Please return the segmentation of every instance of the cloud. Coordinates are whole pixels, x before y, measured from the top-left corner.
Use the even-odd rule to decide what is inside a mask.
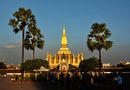
[[[3,47],[10,49],[15,48],[16,48],[16,45],[7,45]]]
[[[21,46],[21,42],[16,42],[18,43],[9,44],[2,46],[7,49],[11,49],[16,48]]]

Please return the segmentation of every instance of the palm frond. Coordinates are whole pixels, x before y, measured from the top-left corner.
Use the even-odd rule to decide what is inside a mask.
[[[103,47],[106,51],[107,50],[112,47],[112,43],[113,45],[112,41],[107,41],[105,42],[104,43]]]

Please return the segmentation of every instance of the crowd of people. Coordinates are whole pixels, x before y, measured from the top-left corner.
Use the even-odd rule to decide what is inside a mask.
[[[104,75],[100,76],[93,76],[92,73],[82,73],[78,72],[74,71],[76,72],[49,72],[45,74],[42,73],[38,75],[37,80],[50,82],[50,83],[54,84],[55,83],[60,86],[62,87],[69,88],[75,86],[73,87],[78,88],[80,89],[85,88],[85,89],[91,86],[96,83],[98,83],[102,84],[108,81],[113,82],[115,82],[116,87],[117,85],[118,90],[123,90],[124,80],[122,75],[121,74],[121,73],[110,74],[109,77]],[[19,78],[16,74],[15,80],[18,81],[19,81]]]
[[[63,73],[65,72],[59,72],[61,73],[56,74],[58,73],[50,73],[49,77],[48,81],[49,80],[53,83],[57,82],[58,81],[61,86],[69,88],[71,87],[72,83],[75,84],[75,87],[80,88],[88,88],[89,86],[93,86],[91,85],[96,83],[103,84],[106,82],[111,82],[115,84],[115,87],[119,88],[117,89],[119,90],[123,90],[124,85],[123,87],[124,82],[123,77],[121,74],[121,73],[112,74],[111,76],[111,74],[107,76],[104,75],[100,76],[94,76],[89,73],[90,74],[86,73],[73,72],[69,73],[71,72]]]

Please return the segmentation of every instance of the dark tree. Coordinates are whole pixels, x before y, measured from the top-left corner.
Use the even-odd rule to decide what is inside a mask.
[[[7,68],[5,64],[3,63],[5,62],[0,62],[0,69],[6,69]]]
[[[36,23],[35,16],[33,15],[31,10],[30,9],[20,8],[19,8],[17,12],[16,10],[13,14],[13,18],[9,20],[9,25],[12,26],[13,30],[16,34],[20,31],[22,31],[22,63],[24,63],[24,44],[25,30],[30,28],[35,27]]]
[[[35,59],[35,49],[36,47],[40,49],[43,49],[44,44],[44,40],[43,39],[42,40],[43,36],[41,33],[40,29],[39,29],[35,27],[34,28],[30,28],[28,33],[27,31],[26,33],[25,44],[25,48],[28,50],[32,50],[33,52],[33,59]]]
[[[86,72],[91,71],[97,67],[98,67],[98,59],[94,57],[90,57],[92,58],[85,59],[80,62],[79,67],[80,71],[82,72]]]
[[[49,64],[48,61],[40,59],[37,59],[33,60],[26,60],[22,65],[21,63],[21,68],[24,68],[26,72],[27,71],[33,71],[35,69],[40,69],[41,65],[42,66],[46,68],[49,68]]]
[[[87,43],[88,49],[93,52],[94,50],[98,50],[99,54],[99,73],[100,75],[102,65],[101,54],[101,50],[103,49],[107,50],[112,47],[112,43],[113,45],[112,41],[109,41],[108,39],[111,35],[112,34],[106,26],[106,24],[104,23],[99,24],[101,23],[94,23],[91,27],[92,30],[88,36]]]

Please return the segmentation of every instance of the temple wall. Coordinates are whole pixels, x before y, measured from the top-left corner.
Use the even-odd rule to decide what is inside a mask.
[[[66,62],[69,64],[71,64],[77,67],[79,66],[77,65],[79,65],[81,60],[83,60],[83,56],[81,52],[80,54],[79,54],[76,56],[75,56],[71,54],[67,54],[65,55],[66,59]],[[48,61],[51,68],[53,68],[60,64],[62,60],[61,61],[62,57],[62,54],[57,54],[54,56],[53,57],[50,53],[48,56],[47,54],[47,61]]]

